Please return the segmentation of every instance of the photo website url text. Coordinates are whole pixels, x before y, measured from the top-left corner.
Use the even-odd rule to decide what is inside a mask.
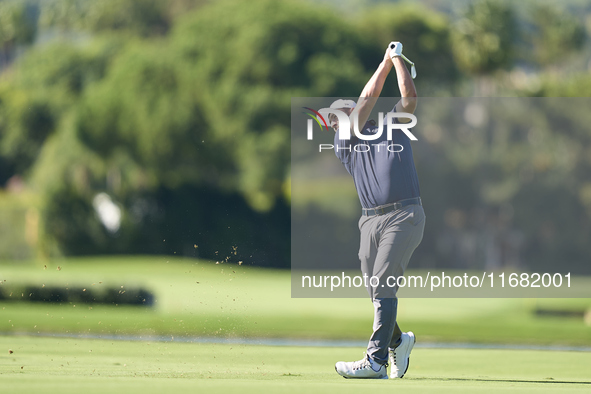
[[[483,272],[480,276],[467,274],[459,275],[447,275],[443,272],[436,274],[428,272],[424,275],[392,276],[381,278],[374,276],[368,276],[367,274],[350,276],[343,273],[339,275],[302,275],[302,288],[329,288],[333,291],[338,288],[368,287],[427,288],[433,291],[439,288],[482,288],[483,286],[491,288],[498,287],[526,288],[571,287],[571,272],[565,273],[492,273]]]

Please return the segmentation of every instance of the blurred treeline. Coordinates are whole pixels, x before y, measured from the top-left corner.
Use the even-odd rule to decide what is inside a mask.
[[[590,55],[587,36],[591,23],[591,4],[575,1],[560,3],[526,1],[516,4],[500,1],[384,3],[348,2],[327,1],[319,5],[307,1],[101,0],[0,0],[0,184],[4,190],[0,199],[0,257],[7,258],[78,254],[149,253],[178,254],[272,266],[288,266],[290,246],[290,97],[348,96],[357,95],[382,58],[386,44],[394,38],[404,43],[404,53],[418,65],[417,88],[421,96],[587,96],[591,95]],[[471,195],[471,186],[478,184],[477,161],[452,161],[436,164],[436,171],[420,168],[423,184],[453,185],[459,195]],[[591,176],[578,172],[577,186],[565,191],[588,236],[591,213]],[[463,207],[458,206],[430,224],[434,233],[449,233]],[[589,169],[589,136],[568,135],[568,146],[586,147],[574,167]],[[116,209],[117,226],[101,221],[96,198],[107,195],[107,211]],[[552,167],[552,156],[542,164],[524,150],[524,160],[536,160],[535,169]],[[383,97],[399,95],[393,79],[382,92]],[[461,147],[470,158],[479,153],[478,146],[467,143]],[[569,231],[580,241],[581,224],[573,224]],[[574,168],[566,166],[557,177],[568,178]],[[555,244],[554,257],[571,245]],[[502,201],[489,202],[493,208],[510,201],[511,193]],[[573,257],[578,259],[591,250],[588,245]],[[558,218],[546,217],[550,227]],[[535,228],[525,236],[537,237]],[[441,148],[454,150],[451,143]]]

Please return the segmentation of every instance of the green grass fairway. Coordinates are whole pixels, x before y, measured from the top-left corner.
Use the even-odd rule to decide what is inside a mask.
[[[5,289],[14,284],[24,284],[92,287],[97,286],[143,286],[154,292],[156,301],[154,307],[113,306],[64,303],[54,304],[4,301],[0,303],[0,332],[36,333],[52,332],[62,334],[79,333],[93,335],[116,334],[227,337],[302,338],[367,340],[371,332],[373,308],[369,299],[292,299],[290,291],[290,271],[207,262],[202,260],[149,256],[69,259],[44,263],[0,264],[0,280]],[[536,307],[583,310],[591,307],[590,299],[400,299],[398,316],[402,329],[414,331],[424,341],[573,345],[591,346],[591,327],[584,323],[582,316],[542,316],[532,313]],[[13,294],[17,298],[26,298],[27,294]]]
[[[5,393],[41,392],[45,394],[56,393],[97,393],[122,392],[147,394],[188,392],[203,393],[337,393],[360,393],[374,388],[394,393],[496,393],[500,391],[511,393],[545,392],[552,393],[587,393],[591,391],[591,353],[500,350],[414,349],[409,371],[404,379],[377,381],[343,379],[334,372],[334,361],[359,359],[364,349],[308,347],[282,347],[162,342],[136,342],[103,340],[13,337],[0,337],[0,386]]]

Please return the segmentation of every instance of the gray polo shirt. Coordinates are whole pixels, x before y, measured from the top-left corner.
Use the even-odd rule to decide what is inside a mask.
[[[334,139],[335,153],[347,170],[351,174],[363,208],[372,208],[401,200],[420,196],[418,177],[415,169],[412,150],[409,138],[401,130],[395,129],[392,134],[392,141],[388,141],[385,125],[381,136],[375,140],[361,140],[352,133],[351,140],[340,140],[336,131]],[[360,133],[366,135],[375,134],[379,127],[367,122]]]

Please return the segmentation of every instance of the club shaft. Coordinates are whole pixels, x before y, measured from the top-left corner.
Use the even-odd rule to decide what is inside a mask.
[[[414,63],[407,58],[404,54],[400,54],[401,57],[408,63],[412,65],[414,65]]]

